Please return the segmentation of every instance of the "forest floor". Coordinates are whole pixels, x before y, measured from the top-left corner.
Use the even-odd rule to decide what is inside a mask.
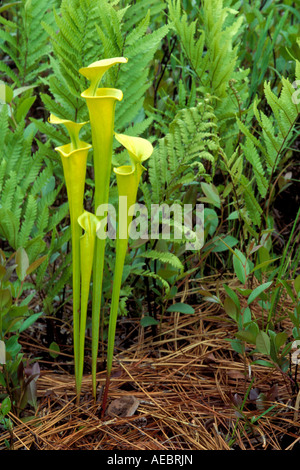
[[[151,328],[141,328],[139,318],[125,318],[120,319],[115,359],[109,394],[110,405],[104,418],[101,418],[101,395],[105,381],[105,370],[97,375],[99,398],[95,403],[91,395],[91,375],[84,375],[80,404],[76,404],[74,377],[72,371],[72,347],[51,362],[40,361],[41,374],[37,381],[37,410],[27,409],[21,419],[9,413],[14,426],[11,435],[7,432],[0,433],[0,449],[5,447],[5,439],[9,441],[13,449],[48,450],[227,450],[231,449],[268,450],[297,449],[300,441],[300,428],[299,411],[300,393],[297,387],[297,366],[292,363],[287,374],[278,369],[252,364],[253,355],[242,356],[234,352],[228,340],[233,338],[237,328],[218,304],[204,302],[195,306],[195,315],[167,313],[163,319],[158,335],[154,338]],[[23,349],[30,344],[29,352],[39,357],[40,349],[34,350],[33,338],[23,335]],[[184,295],[191,294],[187,283]],[[284,324],[287,332],[293,325]],[[210,289],[216,289],[217,278]],[[287,302],[284,309],[293,308]]]

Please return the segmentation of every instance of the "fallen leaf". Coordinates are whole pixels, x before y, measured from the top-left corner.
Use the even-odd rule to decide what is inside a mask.
[[[260,392],[259,388],[254,388],[250,390],[249,396],[249,400],[252,401],[256,401],[258,398],[260,394]]]
[[[208,353],[204,358],[204,362],[206,363],[217,362],[217,361],[213,353]]]
[[[133,416],[137,409],[140,403],[140,400],[133,396],[123,396],[112,401],[108,407],[107,410],[106,414],[109,416],[114,417],[116,416],[121,417],[128,417]]]
[[[233,379],[245,379],[245,374],[237,370],[229,370],[227,371],[226,372],[227,376]]]

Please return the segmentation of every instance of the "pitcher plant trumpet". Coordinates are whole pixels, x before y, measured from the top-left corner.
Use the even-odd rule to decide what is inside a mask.
[[[123,166],[113,169],[116,175],[119,199],[118,220],[118,227],[116,245],[116,255],[111,306],[110,312],[109,323],[107,351],[107,373],[105,390],[103,395],[102,416],[105,412],[113,359],[113,355],[120,294],[125,258],[128,246],[129,230],[132,219],[132,215],[130,215],[129,210],[136,202],[137,193],[140,180],[142,174],[145,169],[141,163],[150,157],[153,151],[152,143],[142,138],[129,136],[121,134],[115,134],[115,138],[127,149],[132,164]]]
[[[60,154],[62,163],[69,205],[71,231],[73,274],[73,333],[75,378],[77,399],[79,399],[81,385],[79,372],[80,344],[80,238],[82,231],[80,226],[77,221],[78,217],[83,213],[83,205],[87,159],[88,153],[92,146],[88,143],[84,142],[79,139],[79,133],[81,129],[87,122],[78,123],[61,119],[51,114],[48,121],[52,124],[63,124],[67,129],[70,136],[71,143],[54,148]]]
[[[127,63],[127,59],[123,57],[106,59],[95,62],[79,70],[81,74],[90,80],[90,87],[81,94],[86,101],[89,112],[92,135],[95,185],[94,202],[95,214],[99,205],[108,204],[112,154],[114,121],[116,103],[122,100],[123,95],[122,91],[114,88],[98,88],[100,81],[107,70],[114,65]],[[92,314],[92,373],[93,395],[96,399],[96,380],[100,319],[103,275],[105,248],[105,239],[96,238],[93,277]]]

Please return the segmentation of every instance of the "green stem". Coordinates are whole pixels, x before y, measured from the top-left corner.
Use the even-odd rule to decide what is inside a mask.
[[[108,392],[112,368],[115,337],[116,328],[118,313],[119,302],[123,271],[124,265],[128,244],[128,239],[119,239],[118,237],[116,247],[116,255],[115,270],[113,284],[112,298],[110,314],[109,321],[108,338],[107,345],[107,371],[105,388],[103,397],[102,406],[101,416],[104,417],[107,402]]]
[[[79,349],[78,372],[78,382],[81,388],[83,374],[84,364],[84,358],[85,336],[86,325],[87,311],[88,303],[89,291],[82,287],[81,294],[80,322],[79,341]],[[86,286],[87,283],[89,287],[89,279],[86,284],[85,278],[83,273],[81,273],[82,277],[82,286]],[[79,392],[80,394],[80,389]]]
[[[81,388],[81,383],[79,371],[80,357],[80,244],[81,228],[73,220],[71,221],[72,227],[72,251],[73,273],[73,333],[74,355],[74,361],[75,377],[76,389],[77,401],[79,401],[80,392]]]
[[[118,312],[120,294],[124,264],[127,250],[128,243],[128,239],[117,239],[116,253],[115,270],[113,284],[112,298],[110,314],[109,323],[108,337],[107,350],[107,375],[110,377],[112,367],[114,346],[116,327]]]
[[[96,383],[97,363],[99,339],[100,320],[101,312],[102,291],[105,251],[106,239],[99,239],[97,236],[95,247],[95,257],[93,275],[93,292],[92,315],[92,385],[93,395],[96,400]],[[112,145],[112,131],[109,139],[106,139],[107,147],[103,150],[104,137],[101,140],[103,155],[105,155],[106,165],[100,166],[101,162],[99,158],[94,158],[95,174],[95,213],[101,204],[108,204],[111,167]],[[95,153],[100,152],[101,145],[97,142]]]
[[[92,306],[92,385],[93,395],[96,400],[96,386],[97,388],[96,379],[97,368],[98,346],[99,340],[100,318],[101,307],[102,293],[103,273],[104,265],[105,243],[105,238],[104,240],[97,238],[95,246],[95,253],[93,275],[93,283]]]
[[[84,235],[80,239],[80,250],[81,282],[81,301],[79,347],[79,380],[81,385],[83,375],[84,363],[84,354],[85,338],[86,322],[90,287],[91,277],[93,265],[96,235],[98,226],[98,220],[96,216],[88,211],[84,211],[78,219],[78,223],[84,231]]]

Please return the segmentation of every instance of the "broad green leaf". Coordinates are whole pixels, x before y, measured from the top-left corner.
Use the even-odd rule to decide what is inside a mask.
[[[5,397],[1,404],[0,411],[0,413],[4,416],[8,414],[10,412],[11,408],[11,402],[9,397]]]
[[[275,366],[274,364],[268,361],[264,360],[256,360],[251,363],[251,364],[255,364],[274,368]]]
[[[21,317],[25,315],[26,314],[28,310],[28,306],[26,305],[14,305],[10,308],[9,313],[9,318]]]
[[[18,96],[24,92],[30,89],[32,89],[36,87],[36,85],[32,85],[28,86],[25,86],[17,88],[15,88],[13,94],[14,98]]]
[[[235,334],[236,337],[241,340],[253,344],[257,343],[256,342],[256,338],[254,334],[249,330],[241,330],[236,333]]]
[[[20,1],[15,1],[17,2],[12,2],[7,4],[0,7],[0,13],[2,13],[12,7],[23,3]]]
[[[243,313],[243,324],[245,325],[251,322],[252,320],[252,315],[251,311],[249,307],[246,307]]]
[[[36,96],[32,96],[27,98],[19,105],[15,114],[15,117],[18,122],[25,118],[29,110],[33,104],[36,98]]]
[[[300,292],[300,275],[298,275],[294,281],[294,287],[297,293],[298,296]]]
[[[37,319],[43,315],[43,312],[39,313],[37,313],[29,316],[23,323],[19,330],[20,334],[22,332],[32,325]]]
[[[271,346],[270,341],[268,334],[263,331],[260,331],[257,336],[256,339],[256,347],[259,352],[266,355],[270,355]]]
[[[176,303],[168,307],[167,312],[176,312],[186,314],[194,314],[195,312],[194,308],[191,306],[187,304],[183,303]]]
[[[0,82],[0,103],[5,103],[9,104],[12,101],[13,97],[13,91],[11,87],[6,84],[2,82],[1,84]]]
[[[238,211],[235,211],[231,213],[227,218],[227,220],[235,220],[239,218],[239,214]]]
[[[60,352],[60,348],[58,344],[57,343],[53,341],[50,345],[49,348],[50,351],[49,352],[50,356],[54,358],[58,357]]]
[[[263,262],[257,265],[251,270],[250,274],[258,270],[259,269],[263,272],[265,272],[267,270],[263,268],[265,268],[270,264],[275,262],[275,261],[279,259],[280,258],[273,258],[275,259],[270,259]]]
[[[152,317],[148,316],[144,316],[141,320],[140,322],[141,326],[145,327],[149,326],[156,325],[159,323],[157,320]]]
[[[15,335],[9,338],[6,343],[6,352],[8,357],[8,355],[11,357],[15,357],[21,349],[21,345],[18,342],[18,337],[19,336]]]
[[[246,331],[250,331],[255,341],[254,342],[256,341],[257,336],[259,332],[259,328],[256,322],[254,321],[250,321],[252,322],[248,324],[246,328]]]
[[[173,269],[159,269],[157,272],[157,274],[161,277],[166,280],[170,280],[172,277],[177,275],[178,271]]]
[[[248,305],[249,305],[263,292],[271,286],[272,282],[272,281],[265,283],[261,285],[254,289],[250,295],[249,296],[248,301]]]
[[[207,184],[209,183],[202,182],[201,185],[202,190],[207,198],[200,198],[199,200],[204,201],[202,202],[207,202],[219,208],[220,208],[221,205],[220,198],[217,188],[212,184]]]
[[[245,284],[247,279],[246,274],[246,259],[245,257],[239,250],[235,249],[234,252],[233,261],[234,271],[237,277],[242,284]]]
[[[218,216],[214,209],[209,208],[205,208],[204,211],[204,226],[206,230],[208,226],[209,227],[208,232],[210,236],[213,236],[217,228],[219,221]]]
[[[238,339],[234,339],[230,341],[231,345],[231,348],[232,346],[233,350],[237,352],[237,353],[244,354],[245,350],[244,344]]]
[[[229,235],[221,239],[219,237],[219,240],[216,244],[215,248],[211,251],[214,252],[221,252],[226,251],[229,249],[228,246],[231,247],[235,246],[238,242],[238,241],[236,238]]]
[[[237,288],[237,290],[242,296],[247,297],[251,294],[252,290],[253,289],[243,288]]]
[[[275,338],[275,344],[277,349],[284,345],[288,337],[287,333],[284,331],[279,333],[278,333]]]

